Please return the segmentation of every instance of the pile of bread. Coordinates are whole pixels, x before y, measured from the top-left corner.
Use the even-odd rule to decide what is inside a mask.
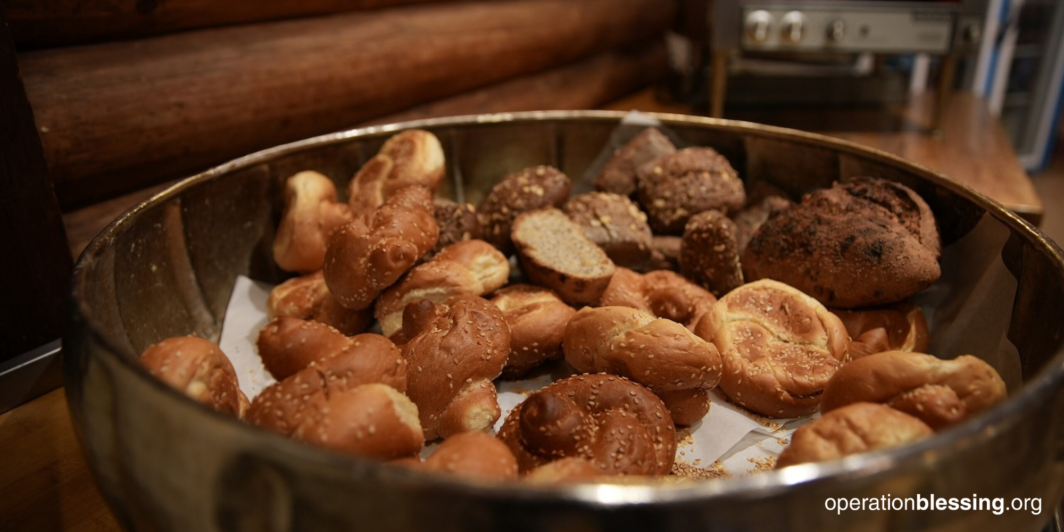
[[[707,415],[710,391],[717,387],[731,402],[763,416],[786,418],[823,414],[800,428],[777,462],[780,467],[906,444],[961,422],[1005,398],[1005,385],[993,368],[972,355],[945,361],[927,354],[928,330],[922,312],[907,299],[937,281],[940,244],[935,221],[925,201],[905,186],[876,178],[855,178],[791,201],[784,192],[762,183],[746,187],[727,159],[708,147],[676,149],[661,132],[650,127],[617,151],[595,181],[597,192],[570,197],[571,180],[556,168],[538,165],[503,177],[475,208],[432,197],[445,172],[443,149],[433,134],[415,129],[397,134],[352,178],[344,204],[330,179],[309,170],[289,177],[273,252],[280,268],[301,274],[275,287],[268,300],[272,322],[259,334],[258,349],[265,367],[278,381],[249,403],[239,388],[232,364],[214,343],[194,337],[171,338],[147,348],[140,360],[156,376],[202,403],[254,425],[312,445],[420,469],[479,478],[561,482],[599,480],[614,475],[669,475],[677,453],[677,426],[692,425]],[[496,436],[490,432],[501,415],[495,380],[523,378],[547,362],[561,359],[576,373],[532,393],[509,413]],[[443,439],[427,460],[417,458],[425,443]],[[365,332],[376,322],[382,334]],[[511,253],[520,265],[511,272]]]

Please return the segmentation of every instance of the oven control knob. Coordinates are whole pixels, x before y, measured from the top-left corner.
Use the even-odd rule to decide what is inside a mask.
[[[768,38],[772,29],[773,17],[768,11],[762,10],[757,10],[748,14],[745,25],[747,37],[751,41],[755,43],[764,43]]]
[[[844,21],[840,19],[836,19],[829,22],[826,29],[826,37],[829,42],[834,43],[840,43],[846,35],[846,26]]]
[[[781,21],[781,38],[784,43],[793,44],[798,44],[804,36],[806,23],[806,18],[800,11],[792,11],[785,14]]]

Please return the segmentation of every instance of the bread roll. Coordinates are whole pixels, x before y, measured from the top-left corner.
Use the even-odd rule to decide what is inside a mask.
[[[434,217],[439,228],[439,237],[436,245],[428,256],[433,256],[443,249],[453,244],[464,241],[481,238],[481,230],[477,215],[475,206],[471,204],[459,204],[443,198],[434,198]]]
[[[636,192],[637,180],[637,172],[640,167],[665,155],[675,152],[676,148],[669,139],[656,128],[646,128],[627,143],[616,151],[603,167],[599,175],[595,178],[594,185],[597,190],[628,196],[632,195]]]
[[[584,305],[595,304],[609,283],[615,268],[613,263],[602,250],[584,235],[583,231],[559,210],[550,208],[521,214],[513,224],[512,239],[517,248],[519,261],[524,272],[533,283],[552,289],[565,301],[572,305]]]
[[[711,148],[697,147],[682,149],[646,164],[638,170],[638,196],[640,204],[647,210],[651,227],[656,233],[675,234],[682,232],[689,218],[694,215],[709,210],[719,210],[726,214],[737,211],[741,208],[745,200],[743,185],[736,172],[725,158]]]
[[[759,202],[749,205],[735,215],[733,219],[735,224],[737,249],[740,257],[756,231],[767,221],[769,217],[792,206],[793,202],[786,198],[774,195],[769,195]]]
[[[458,476],[464,478],[491,481],[517,480],[518,470],[516,459],[508,447],[497,438],[489,434],[477,431],[457,434],[442,442],[424,462],[415,460],[402,463],[415,469]]]
[[[550,462],[571,457],[583,458],[590,461],[605,475],[664,475],[670,471],[676,455],[676,439],[675,426],[661,401],[647,389],[621,377],[600,374],[575,376],[557,381],[533,394],[512,410],[499,432],[499,437],[514,453],[521,473],[525,473]]]
[[[352,220],[353,214],[348,206],[337,202],[337,193],[333,182],[327,177],[312,171],[303,171],[286,179],[284,192],[285,206],[273,245],[274,258],[279,267],[287,271],[308,272],[320,270],[323,264],[328,240],[336,230]]]
[[[425,444],[418,420],[417,407],[404,395],[384,384],[366,384],[332,395],[317,408],[309,409],[292,435],[295,440],[353,455],[383,460],[387,460],[416,455]]]
[[[501,414],[493,381],[501,374],[510,350],[510,330],[501,311],[486,300],[472,296],[458,296],[440,305],[424,299],[407,306],[404,315],[404,333],[409,340],[403,347],[403,355],[409,365],[407,393],[418,406],[426,440],[449,437],[460,432],[486,430],[492,427]]]
[[[855,178],[849,182],[807,194],[800,204],[782,211],[765,222],[754,235],[742,256],[743,273],[748,280],[771,278],[791,285],[832,307],[853,308],[887,304],[902,300],[932,285],[941,276],[938,262],[940,244],[934,219],[926,203],[910,189],[899,184],[875,178]]]
[[[372,313],[367,309],[356,311],[346,309],[339,304],[329,291],[322,272],[318,272],[290,279],[278,285],[271,290],[267,305],[268,316],[270,320],[282,317],[289,317],[320,322],[333,328],[348,336],[352,336],[364,332],[368,327],[373,318]]]
[[[379,363],[381,370],[392,371],[395,364],[402,366],[400,350],[388,339],[380,335],[367,333],[349,337],[321,323],[284,317],[276,319],[261,330],[257,340],[258,351],[265,367],[278,380],[283,380],[310,365],[340,355],[362,357],[367,360],[384,361]]]
[[[362,218],[358,218],[336,232],[330,240],[324,267],[324,277],[329,289],[340,304],[349,310],[360,310],[370,307],[379,294],[394,283],[434,246],[438,238],[438,228],[433,217],[431,191],[422,187],[413,186],[400,189],[390,195],[380,208]]]
[[[633,201],[626,196],[609,193],[596,192],[574,196],[565,205],[564,210],[571,220],[582,228],[586,236],[603,250],[615,264],[635,268],[639,268],[650,259],[652,235],[645,215]]]
[[[629,307],[582,308],[567,324],[563,339],[563,348],[566,360],[575,370],[586,373],[603,372],[625,377],[652,390],[665,402],[675,423],[687,426],[698,421],[709,411],[708,391],[715,387],[721,379],[721,359],[716,347],[704,341],[676,322],[656,318],[651,314]],[[680,408],[672,409],[670,403],[676,403]]]
[[[524,169],[506,176],[490,190],[477,207],[478,219],[482,228],[482,238],[490,243],[507,255],[513,252],[513,246],[511,242],[512,226],[517,217],[522,213],[546,207],[560,207],[568,198],[572,184],[568,177],[557,169],[549,166],[537,166]]]
[[[139,358],[140,363],[153,375],[171,387],[183,393],[199,403],[222,413],[242,418],[248,406],[248,399],[240,389],[236,373],[230,361],[217,345],[207,340],[191,336],[166,339],[148,347]]]
[[[903,302],[876,308],[851,310],[831,309],[843,322],[851,338],[849,354],[851,360],[877,353],[888,351],[926,352],[929,340],[928,326],[922,310],[911,302]]]
[[[383,205],[390,197],[401,189],[410,186],[420,186],[432,191],[436,190],[444,174],[444,153],[438,139],[430,132],[422,130],[408,130],[393,135],[382,146],[377,155],[367,161],[350,182],[348,188],[348,201],[353,212],[359,216],[368,216]]]
[[[926,354],[889,351],[863,357],[844,366],[838,371],[825,388],[821,405],[822,411],[828,412],[856,402],[882,403],[920,419],[935,430],[946,428],[985,411],[1006,398],[1006,385],[992,366],[974,356],[964,355],[952,360],[943,360]]]
[[[494,247],[482,240],[469,240],[453,244],[442,250],[431,260],[410,270],[403,279],[386,290],[375,304],[375,314],[381,325],[383,334],[391,338],[402,330],[403,311],[409,303],[421,300],[427,300],[437,303],[442,303],[453,297],[460,295],[480,296],[490,293],[506,284],[510,271],[508,259]]]
[[[547,361],[562,358],[562,337],[567,323],[576,311],[565,303],[551,290],[530,285],[519,284],[500,289],[490,301],[502,311],[511,332],[510,352],[502,374],[503,378],[520,378],[531,370]]]
[[[826,413],[820,418],[800,427],[792,436],[790,445],[781,453],[776,464],[777,469],[803,463],[835,460],[850,455],[901,446],[928,437],[933,434],[930,428],[920,420],[886,406],[870,403],[855,403],[848,406]]]
[[[625,268],[617,268],[614,275],[599,301],[599,306],[621,306],[635,308],[665,319],[681,323],[692,329],[699,318],[711,308],[716,299],[712,294],[678,274],[666,270],[655,271],[642,275]]]
[[[682,273],[688,278],[707,289],[716,296],[720,297],[743,284],[742,268],[739,261],[736,225],[721,212],[713,210],[703,212],[691,217],[685,227],[681,243],[680,266]]]
[[[562,484],[586,482],[591,482],[604,476],[603,472],[589,460],[577,457],[570,457],[553,461],[532,469],[523,477],[525,481],[536,484]]]
[[[720,299],[695,327],[695,333],[716,346],[723,359],[724,369],[720,387],[732,401],[760,414],[773,417],[796,417],[810,414],[816,410],[828,381],[845,360],[850,339],[841,321],[814,299],[787,285],[768,279],[740,286]]]
[[[664,270],[675,271],[680,271],[680,257],[682,241],[681,237],[666,235],[662,236],[656,235],[652,238],[651,247],[651,257],[647,264],[644,265],[643,270],[648,271]]]

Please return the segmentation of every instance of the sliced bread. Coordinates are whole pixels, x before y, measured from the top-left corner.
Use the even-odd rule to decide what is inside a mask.
[[[522,213],[514,222],[511,235],[522,269],[533,283],[552,289],[566,302],[573,306],[595,304],[611,280],[615,267],[605,252],[586,236],[581,227],[570,220],[561,210],[551,208]]]

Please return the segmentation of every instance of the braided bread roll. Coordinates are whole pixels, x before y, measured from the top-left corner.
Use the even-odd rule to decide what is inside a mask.
[[[348,184],[348,202],[353,213],[358,216],[368,215],[383,205],[391,196],[404,187],[413,186],[420,186],[432,191],[436,190],[444,174],[444,153],[439,141],[432,133],[422,130],[408,130],[393,135],[381,147],[378,154],[365,163]]]
[[[929,340],[928,324],[920,307],[910,302],[902,302],[896,304],[875,308],[851,310],[841,309],[831,309],[832,313],[838,316],[845,326],[851,338],[849,357],[853,360],[885,351],[901,351],[923,353],[927,351]]]
[[[437,303],[442,303],[453,297],[460,295],[480,296],[491,292],[505,285],[510,272],[508,259],[494,247],[483,240],[469,240],[453,244],[443,249],[430,261],[416,266],[398,283],[392,286],[381,295],[375,306],[375,314],[381,325],[384,336],[392,337],[402,329],[403,310],[409,303],[425,299]]]
[[[566,324],[576,312],[551,290],[531,285],[515,284],[499,290],[490,301],[502,311],[511,331],[510,351],[502,376],[506,378],[518,378],[548,361],[562,358],[562,339]]]
[[[267,304],[268,315],[271,320],[281,317],[290,317],[319,322],[334,328],[348,336],[356,335],[365,331],[372,320],[372,313],[367,309],[356,311],[346,309],[339,304],[329,291],[322,272],[318,272],[290,279],[276,286],[270,293]]]
[[[313,171],[303,171],[286,179],[284,192],[285,206],[273,245],[274,258],[279,267],[288,271],[311,272],[322,269],[328,240],[335,231],[353,219],[351,209],[345,204],[337,202],[337,192],[331,180],[325,176]]]
[[[982,360],[970,355],[964,355],[952,360],[943,360],[928,354],[889,351],[863,357],[840,368],[826,386],[821,403],[822,412],[828,412],[856,402],[881,403],[920,419],[935,430],[949,427],[988,409],[1006,398],[1006,386],[995,369]]]
[[[618,267],[599,301],[599,306],[623,306],[639,309],[659,317],[683,324],[692,329],[697,322],[712,306],[717,301],[713,294],[675,272],[664,270],[657,270],[642,275],[626,268]]]
[[[367,333],[349,337],[326,325],[316,322],[287,317],[283,317],[275,320],[261,330],[257,340],[258,351],[265,367],[278,380],[283,380],[311,365],[341,355],[356,355],[373,364],[362,369],[371,375],[402,370],[403,364],[400,350],[388,339],[380,335]],[[403,387],[390,384],[398,388]]]
[[[649,388],[663,401],[677,424],[688,425],[699,421],[709,410],[708,392],[721,381],[721,359],[716,347],[696,336],[683,326],[670,320],[656,318],[647,312],[627,307],[582,308],[568,323],[563,338],[563,348],[567,362],[580,373],[604,372],[625,377]]]
[[[557,381],[533,394],[512,410],[499,432],[499,437],[514,453],[521,472],[525,473],[551,462],[573,457],[589,460],[604,475],[663,475],[671,471],[677,448],[675,427],[668,411],[659,399],[647,389],[621,377],[603,374],[575,376]]]
[[[695,327],[695,334],[716,345],[723,359],[724,369],[720,387],[734,402],[763,415],[774,417],[795,417],[809,414],[816,410],[828,381],[846,359],[850,339],[842,322],[817,301],[794,288],[775,281],[762,280],[741,286],[721,298]]]
[[[493,381],[500,375],[509,352],[511,335],[501,310],[480,297],[462,295],[439,305],[425,299],[409,305],[404,312],[404,333],[409,340],[401,349],[409,367],[407,394],[417,404],[426,441],[439,437],[446,438],[461,432],[490,429],[501,414]]]
[[[352,310],[360,310],[370,307],[381,292],[393,284],[436,244],[439,229],[434,218],[431,192],[424,187],[412,186],[400,189],[390,196],[379,209],[364,217],[357,218],[337,231],[329,242],[323,273],[328,288],[343,307]]]
[[[150,346],[140,356],[139,361],[148,371],[168,385],[202,404],[219,412],[242,418],[248,406],[248,399],[240,389],[236,373],[228,357],[213,342],[193,336],[185,336],[166,339]]]

